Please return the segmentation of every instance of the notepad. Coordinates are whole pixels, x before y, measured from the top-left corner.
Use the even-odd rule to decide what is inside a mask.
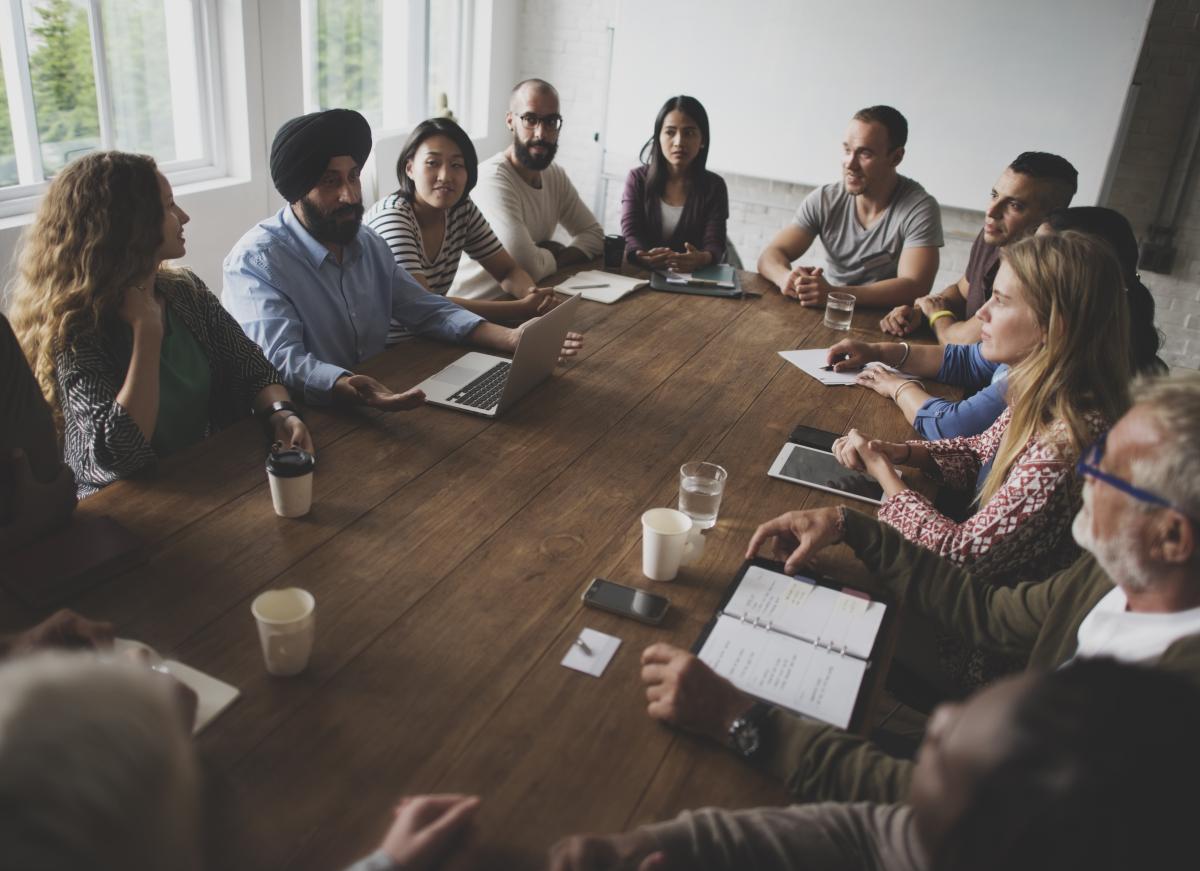
[[[647,281],[643,279],[606,272],[592,270],[578,273],[557,286],[555,290],[572,295],[580,295],[585,299],[607,304],[613,304],[630,293],[647,285]]]
[[[845,728],[849,726],[887,609],[886,604],[827,586],[811,578],[789,576],[752,563],[744,567],[730,596],[702,634],[697,653],[699,658],[746,693],[799,714]]]
[[[856,384],[856,378],[861,370],[838,372],[826,370],[829,348],[818,348],[782,351],[778,352],[780,356],[826,386],[847,386]],[[885,371],[899,374],[898,370],[888,365],[872,361],[864,368],[879,368]]]

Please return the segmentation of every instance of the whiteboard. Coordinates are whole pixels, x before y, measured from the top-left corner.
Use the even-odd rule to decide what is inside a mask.
[[[892,104],[909,119],[909,141],[900,172],[917,180],[944,205],[979,210],[1002,169],[1024,150],[1050,151],[1068,158],[1079,171],[1078,205],[1096,203],[1103,191],[1153,0],[685,0],[619,0],[614,37],[606,145],[608,167],[630,166],[653,131],[654,116],[668,97],[682,93],[697,97],[706,107],[712,128],[709,169],[812,185],[839,179],[842,139],[852,113],[871,104]]]

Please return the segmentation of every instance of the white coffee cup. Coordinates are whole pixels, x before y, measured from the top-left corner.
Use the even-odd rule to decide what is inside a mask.
[[[307,514],[311,508],[313,475],[315,459],[311,453],[301,450],[274,450],[269,454],[266,464],[274,509],[277,515],[288,518],[298,517]]]
[[[647,578],[657,581],[670,581],[675,578],[681,565],[695,561],[703,549],[703,539],[701,531],[687,514],[671,508],[653,508],[642,514],[643,544],[643,573]]]
[[[267,671],[272,675],[287,676],[298,674],[307,667],[315,636],[315,599],[308,591],[293,587],[266,591],[253,600],[251,610],[256,622]]]

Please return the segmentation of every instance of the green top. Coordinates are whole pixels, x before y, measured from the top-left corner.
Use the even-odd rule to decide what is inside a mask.
[[[962,637],[971,645],[1004,654],[1028,656],[1028,669],[1044,671],[1060,667],[1075,655],[1079,625],[1098,602],[1113,588],[1113,583],[1089,553],[1045,581],[1024,583],[1012,588],[993,586],[972,578],[970,571],[906,540],[898,531],[860,513],[846,511],[845,542],[902,607],[933,619],[944,629]],[[806,801],[853,801],[900,802],[906,800],[914,763],[888,755],[865,738],[776,709],[770,715],[777,739],[761,766],[785,782],[793,797]],[[1180,673],[1200,683],[1200,635],[1191,635],[1173,642],[1156,662],[1158,667]]]
[[[158,456],[164,457],[202,440],[209,430],[209,408],[211,388],[211,374],[208,356],[197,340],[172,310],[172,306],[168,303],[166,308],[166,328],[160,352],[160,371],[159,408],[151,445]]]

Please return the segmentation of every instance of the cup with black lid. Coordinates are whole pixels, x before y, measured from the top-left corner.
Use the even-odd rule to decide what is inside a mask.
[[[299,449],[284,450],[277,442],[268,456],[266,465],[274,509],[278,516],[290,518],[299,517],[308,513],[311,507],[313,471],[315,466],[315,457],[309,452]]]

